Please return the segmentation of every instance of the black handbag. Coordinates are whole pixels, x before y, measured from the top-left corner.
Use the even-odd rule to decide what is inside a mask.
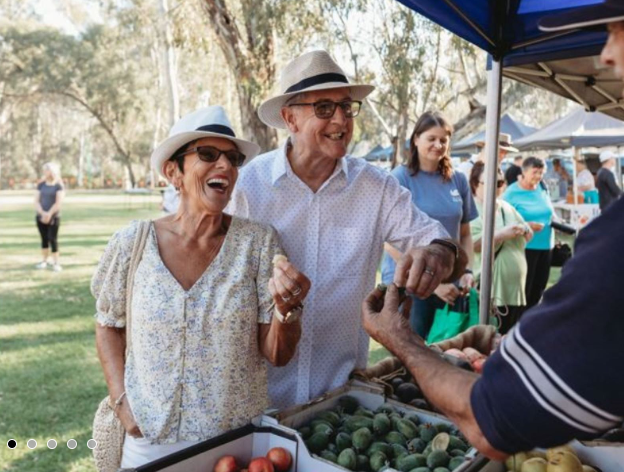
[[[552,251],[551,264],[552,267],[563,267],[566,262],[572,257],[572,251],[570,247],[567,243],[563,243],[558,240]]]

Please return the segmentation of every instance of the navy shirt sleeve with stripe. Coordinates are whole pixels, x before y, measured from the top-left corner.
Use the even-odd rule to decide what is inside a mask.
[[[575,248],[575,256],[565,265],[560,282],[545,293],[541,304],[526,312],[518,326],[505,338],[500,348],[486,363],[482,377],[475,384],[471,394],[471,403],[476,420],[482,432],[495,449],[508,453],[530,450],[535,447],[549,447],[565,443],[574,438],[585,439],[596,437],[606,430],[622,425],[624,416],[624,297],[624,200],[619,200],[580,233]]]

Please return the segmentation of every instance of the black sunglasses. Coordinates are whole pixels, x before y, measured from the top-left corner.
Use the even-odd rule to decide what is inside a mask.
[[[338,102],[327,100],[323,100],[312,103],[296,103],[288,104],[289,107],[294,106],[313,106],[315,115],[318,119],[329,119],[333,117],[338,106],[340,106],[346,118],[353,118],[358,116],[362,102],[360,101],[346,100]]]
[[[178,154],[178,156],[182,156],[196,152],[200,160],[211,163],[217,161],[222,154],[226,156],[226,157],[234,167],[241,167],[246,159],[246,155],[234,149],[224,151],[212,146],[198,146]]]

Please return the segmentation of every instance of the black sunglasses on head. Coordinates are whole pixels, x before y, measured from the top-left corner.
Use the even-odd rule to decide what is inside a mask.
[[[200,160],[211,163],[217,161],[222,154],[229,160],[232,166],[237,167],[242,166],[246,158],[246,155],[237,150],[222,150],[215,147],[205,145],[207,146],[199,146],[189,149],[186,151],[178,154],[178,156],[182,156],[196,152]]]
[[[333,117],[338,106],[341,108],[346,118],[353,118],[357,116],[361,108],[362,101],[345,100],[338,102],[327,100],[323,100],[311,103],[294,103],[288,104],[289,107],[296,106],[313,106],[315,115],[318,119],[329,119]]]

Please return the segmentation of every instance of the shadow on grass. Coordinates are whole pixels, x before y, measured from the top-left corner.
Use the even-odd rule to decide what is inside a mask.
[[[77,280],[60,279],[51,283],[38,283],[36,287],[30,287],[21,289],[7,290],[0,293],[2,300],[2,325],[7,325],[64,319],[82,315],[89,316],[95,312],[95,301],[90,292],[90,281],[88,277],[82,277]]]
[[[11,352],[27,349],[34,347],[42,347],[55,344],[70,342],[87,342],[90,344],[94,344],[95,329],[94,324],[92,327],[78,331],[60,332],[56,332],[41,334],[29,334],[10,336],[2,340],[2,350],[3,354],[7,354]]]

